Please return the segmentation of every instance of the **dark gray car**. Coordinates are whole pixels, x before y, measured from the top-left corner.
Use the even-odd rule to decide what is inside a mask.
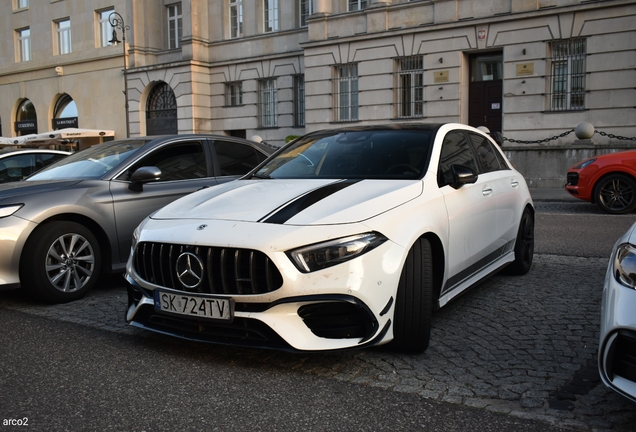
[[[0,288],[15,288],[21,286],[38,299],[49,302],[66,302],[80,298],[90,290],[101,273],[122,271],[129,255],[133,230],[149,214],[178,198],[202,188],[233,180],[248,172],[275,151],[275,147],[238,138],[210,135],[177,135],[157,137],[145,137],[115,141],[91,147],[49,166],[24,181],[0,185]]]

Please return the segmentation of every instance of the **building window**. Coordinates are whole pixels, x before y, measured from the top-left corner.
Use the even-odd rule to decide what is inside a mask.
[[[31,53],[30,32],[30,28],[24,28],[16,31],[17,41],[17,61],[22,62],[31,60]]]
[[[97,20],[97,29],[99,37],[99,46],[104,47],[112,45],[110,41],[112,36],[113,29],[109,21],[109,17],[114,11],[114,9],[108,9],[96,12]]]
[[[233,38],[241,37],[243,34],[243,27],[242,4],[242,0],[229,0],[230,16],[230,37]]]
[[[261,80],[259,82],[259,127],[266,128],[277,127],[277,96],[276,79],[274,78]]]
[[[28,0],[14,0],[14,10],[16,10],[28,8]]]
[[[355,11],[365,9],[367,6],[367,0],[348,0],[348,11]]]
[[[307,22],[308,17],[314,14],[313,0],[299,0],[299,26],[303,27],[308,25]]]
[[[264,26],[264,32],[269,32],[278,31],[278,0],[263,0]]]
[[[555,41],[550,44],[551,57],[550,60],[551,66],[550,89],[549,93],[550,97],[550,102],[549,110],[554,111],[579,110],[584,110],[585,106],[586,40],[581,38],[561,41]]]
[[[424,93],[424,80],[423,55],[417,55],[415,56],[410,56],[397,59],[397,117],[402,118],[423,117]]]
[[[174,49],[179,48],[179,41],[182,36],[183,27],[182,26],[182,7],[181,2],[173,5],[167,6],[168,34],[168,49]]]
[[[231,82],[225,84],[225,106],[239,106],[243,104],[243,100],[242,99],[243,95],[242,88],[242,82]]]
[[[64,54],[68,54],[72,52],[71,41],[71,34],[70,19],[63,19],[65,20],[56,21],[55,24],[57,35],[57,42],[58,54],[62,55]]]
[[[293,77],[293,98],[294,120],[294,126],[299,127],[305,126],[305,85],[304,74],[300,74]]]
[[[352,63],[336,66],[335,71],[336,76],[334,92],[335,96],[335,112],[334,121],[358,121],[358,71],[357,64]]]

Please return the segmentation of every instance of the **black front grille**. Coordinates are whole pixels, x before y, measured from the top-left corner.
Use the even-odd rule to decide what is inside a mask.
[[[579,174],[575,172],[569,172],[571,173],[567,173],[567,185],[574,186],[578,185],[579,178]]]
[[[136,272],[144,281],[164,287],[183,291],[213,294],[248,295],[268,293],[278,289],[282,286],[282,276],[277,268],[265,254],[259,251],[245,249],[180,245],[174,244],[141,242],[135,248],[133,264]],[[201,282],[192,287],[196,283],[187,280],[185,285],[177,275],[177,261],[183,253],[190,253],[196,255],[203,264],[203,272],[199,275]]]
[[[618,335],[614,343],[613,352],[613,356],[611,360],[611,367],[612,375],[618,375],[631,381],[636,382],[636,332],[621,330]]]

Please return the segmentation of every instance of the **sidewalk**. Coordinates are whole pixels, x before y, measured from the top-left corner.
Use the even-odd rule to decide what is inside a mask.
[[[565,191],[565,188],[529,188],[533,201],[556,202],[583,202],[576,198],[572,197],[569,193]]]

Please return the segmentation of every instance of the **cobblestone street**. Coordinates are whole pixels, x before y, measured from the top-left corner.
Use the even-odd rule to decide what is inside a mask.
[[[426,398],[474,407],[531,419],[541,419],[557,426],[588,430],[632,430],[636,421],[636,405],[609,390],[600,382],[596,368],[601,292],[607,260],[600,258],[580,258],[551,255],[536,255],[532,271],[524,277],[497,275],[434,315],[431,346],[424,354],[412,356],[395,353],[382,348],[326,354],[300,354],[206,345],[201,349],[214,351],[215,356],[243,364],[257,364],[264,368],[291,370],[358,384],[417,394]],[[175,343],[174,339],[151,334],[126,325],[123,318],[126,301],[125,291],[117,278],[105,281],[102,287],[78,302],[60,305],[37,305],[24,298],[19,291],[0,293],[0,307],[124,334],[164,339],[168,343]]]

